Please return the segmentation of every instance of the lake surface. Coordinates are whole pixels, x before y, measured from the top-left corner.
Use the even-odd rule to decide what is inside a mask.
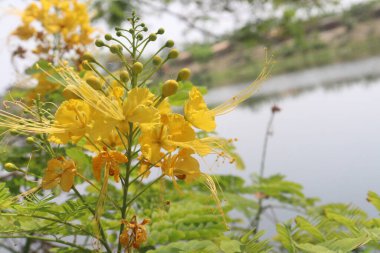
[[[272,136],[269,141],[265,175],[280,173],[285,175],[288,180],[300,183],[304,186],[305,195],[311,197],[320,197],[321,203],[334,202],[340,202],[351,203],[364,209],[372,216],[377,216],[377,211],[366,200],[366,195],[369,189],[380,194],[380,80],[354,82],[345,86],[332,86],[328,89],[320,87],[296,96],[285,96],[280,99],[274,98],[259,105],[241,106],[230,113],[217,118],[218,133],[222,136],[229,138],[238,138],[237,149],[244,160],[247,168],[243,171],[238,171],[228,164],[212,171],[216,173],[233,174],[249,179],[252,174],[259,172],[263,142],[271,106],[275,103],[283,110],[275,116]],[[264,224],[265,229],[269,224]]]

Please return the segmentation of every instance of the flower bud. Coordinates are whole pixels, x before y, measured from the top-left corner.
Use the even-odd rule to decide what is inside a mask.
[[[62,96],[63,94],[63,96],[66,100],[73,99],[78,99],[79,97],[74,93],[70,90],[66,88],[63,91]]]
[[[152,41],[156,41],[157,37],[157,35],[153,33],[149,35],[149,40]]]
[[[82,67],[86,70],[92,70],[92,68],[90,64],[87,60],[83,60],[85,61],[82,61]]]
[[[94,62],[96,61],[92,54],[88,52],[87,52],[83,54],[82,59],[83,60],[85,60],[89,62]]]
[[[101,39],[100,41],[99,39],[95,41],[95,45],[98,47],[102,47],[106,45],[105,44]]]
[[[168,40],[165,45],[165,47],[172,48],[174,45],[174,41],[172,40]]]
[[[122,32],[118,31],[116,32],[116,36],[120,37],[121,35],[122,37]]]
[[[144,32],[147,32],[148,30],[147,26],[146,28],[145,26],[143,29]]]
[[[112,35],[110,34],[105,34],[104,38],[106,38],[104,39],[108,41],[112,40]]]
[[[120,47],[119,49],[118,45],[114,44],[115,45],[111,45],[110,48],[111,53],[116,54],[120,52]]]
[[[157,34],[164,34],[165,30],[163,28],[159,28],[157,32]]]
[[[143,64],[139,62],[137,62],[133,64],[132,69],[136,75],[137,74],[138,74],[142,72],[143,68]]]
[[[161,64],[162,60],[162,58],[160,56],[156,55],[153,57],[152,63],[157,66],[157,65]]]
[[[14,136],[19,134],[19,133],[16,129],[12,129],[8,132],[10,132],[10,134]]]
[[[15,164],[11,163],[7,163],[4,165],[4,169],[9,172],[17,171],[21,171],[20,170]]]
[[[143,39],[143,35],[141,33],[137,35],[137,40],[141,40],[140,41]]]
[[[101,90],[102,89],[102,85],[100,81],[97,77],[93,76],[89,76],[91,77],[86,78],[86,83],[90,85],[93,89],[97,90]]]
[[[177,77],[177,81],[185,81],[189,79],[191,75],[191,73],[190,69],[186,68],[184,68],[180,70]]]
[[[179,51],[175,49],[174,49],[170,50],[170,51],[168,55],[169,60],[170,59],[174,59],[178,57],[179,55]]]
[[[120,77],[121,81],[125,82],[125,83],[129,81],[129,73],[126,71],[121,71],[120,73]]]
[[[34,137],[30,137],[32,136],[28,137],[27,136],[26,141],[27,143],[31,144],[35,143],[35,141]]]
[[[162,89],[162,96],[164,97],[168,97],[175,94],[177,92],[178,88],[178,82],[174,80],[168,80],[163,84]]]

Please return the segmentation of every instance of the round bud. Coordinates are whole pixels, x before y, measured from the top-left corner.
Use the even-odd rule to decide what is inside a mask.
[[[162,96],[164,97],[168,97],[175,94],[177,92],[178,88],[178,82],[174,80],[168,80],[163,84],[162,89]]]
[[[121,35],[122,37],[122,32],[118,31],[116,32],[116,36],[120,37]]]
[[[165,30],[163,28],[159,28],[157,32],[157,34],[164,34]]]
[[[149,40],[152,41],[156,41],[157,37],[157,35],[153,33],[149,35]]]
[[[14,135],[18,135],[19,133],[16,129],[12,129],[8,132],[10,132],[10,134],[14,136]]]
[[[120,52],[120,47],[119,49],[118,45],[114,44],[115,45],[111,45],[110,48],[110,52],[114,54],[116,54]]]
[[[112,39],[112,35],[111,34],[107,34],[104,36],[105,40],[110,41]]]
[[[143,35],[141,33],[137,35],[137,40],[141,40],[140,41],[143,39]]]
[[[179,81],[185,81],[189,79],[191,75],[191,73],[190,69],[186,68],[184,68],[180,70],[178,74],[177,79]]]
[[[123,47],[119,44],[117,44],[118,47],[120,52],[122,52],[123,51]]]
[[[83,54],[82,59],[83,60],[85,60],[89,62],[94,62],[96,61],[92,54],[88,52],[87,52]]]
[[[142,72],[143,68],[143,64],[139,62],[137,62],[133,64],[132,69],[134,72],[134,73],[138,74]]]
[[[15,164],[11,163],[7,163],[4,165],[4,169],[9,172],[18,171],[20,170]]]
[[[67,100],[72,99],[78,99],[79,97],[74,93],[70,90],[66,88],[65,88],[62,93],[63,97]]]
[[[131,28],[127,31],[132,34],[133,34],[134,30]]]
[[[165,45],[165,47],[172,48],[174,45],[174,41],[172,40],[168,40]]]
[[[92,68],[90,64],[87,60],[83,60],[85,61],[82,61],[82,67],[86,70],[92,70]]]
[[[129,73],[126,71],[121,71],[120,73],[120,77],[121,81],[125,82],[125,83],[129,81]]]
[[[153,57],[152,63],[157,66],[157,65],[161,64],[162,60],[162,58],[160,56],[156,55]]]
[[[101,40],[99,39],[95,41],[95,45],[98,47],[106,46],[105,45],[105,43]]]
[[[141,23],[140,25],[141,27],[145,27],[146,26],[145,23]]]
[[[102,85],[100,81],[97,77],[93,76],[89,76],[91,77],[86,78],[86,83],[90,85],[93,89],[97,90],[101,90],[102,89]]]
[[[175,49],[174,49],[170,50],[170,51],[168,55],[169,60],[170,59],[174,59],[178,57],[179,55],[179,51]]]
[[[143,29],[144,32],[147,32],[148,30],[147,26],[146,28],[145,26]]]
[[[35,141],[34,137],[30,137],[32,136],[28,137],[27,136],[26,141],[27,143],[31,144],[35,143]]]

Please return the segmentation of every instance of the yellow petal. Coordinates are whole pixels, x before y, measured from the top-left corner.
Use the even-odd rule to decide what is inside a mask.
[[[189,93],[189,100],[185,103],[184,108],[185,118],[194,126],[205,131],[214,131],[216,127],[215,118],[213,111],[209,110],[204,100],[202,95],[199,90],[194,86]]]

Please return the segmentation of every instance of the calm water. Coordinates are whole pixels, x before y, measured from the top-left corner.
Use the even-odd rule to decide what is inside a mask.
[[[266,175],[277,173],[285,174],[288,180],[294,181],[302,184],[306,195],[310,197],[319,197],[323,203],[330,202],[341,202],[352,203],[363,208],[373,216],[378,215],[375,209],[365,201],[368,189],[380,193],[380,80],[376,81],[362,81],[348,86],[330,89],[319,88],[296,97],[287,97],[278,101],[269,101],[256,108],[252,106],[241,106],[234,111],[217,119],[218,131],[221,136],[238,138],[237,149],[246,164],[246,168],[243,172],[226,165],[212,171],[218,173],[239,175],[248,179],[252,173],[259,171],[263,139],[272,104],[275,103],[283,109],[276,117],[274,121],[274,134],[270,140],[267,154]]]

